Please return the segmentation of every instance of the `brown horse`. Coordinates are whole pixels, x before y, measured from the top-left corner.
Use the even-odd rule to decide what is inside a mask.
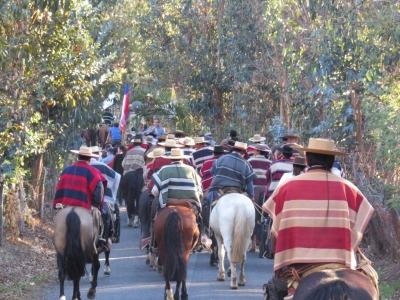
[[[188,299],[186,285],[187,265],[190,252],[195,246],[199,237],[199,230],[196,222],[196,218],[190,207],[189,203],[182,200],[177,200],[169,203],[158,215],[154,225],[155,237],[158,247],[158,252],[159,258],[163,266],[163,272],[166,283],[164,297],[164,299],[171,300]],[[176,288],[174,296],[170,285],[170,281],[176,281]],[[179,289],[182,284],[180,299],[179,295]]]
[[[109,133],[110,128],[108,125],[104,124],[102,124],[100,128],[98,130],[97,134],[98,138],[98,142],[99,142],[101,148],[104,149],[104,147],[107,141]]]
[[[94,128],[88,128],[88,129],[81,132],[81,137],[85,139],[86,145],[88,147],[97,146],[97,142],[96,140],[97,134],[97,130]]]
[[[85,275],[85,265],[88,257],[90,258],[94,275],[91,286],[87,295],[88,299],[94,299],[96,292],[98,271],[100,267],[99,256],[95,250],[94,243],[94,237],[98,236],[98,229],[93,227],[93,218],[90,212],[86,209],[79,207],[68,207],[60,210],[56,215],[54,221],[54,230],[53,241],[57,255],[58,275],[60,283],[60,300],[65,300],[64,289],[64,282],[66,278],[73,281],[74,286],[72,300],[81,300],[79,286],[80,278]]]
[[[305,277],[301,281],[293,297],[293,300],[318,300],[322,299],[339,300],[345,299],[350,300],[379,300],[379,293],[370,279],[363,274],[361,272],[349,269],[338,269],[336,270],[325,270],[313,273]]]

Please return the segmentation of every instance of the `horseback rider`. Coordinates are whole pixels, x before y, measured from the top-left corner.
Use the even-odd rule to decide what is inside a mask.
[[[205,161],[211,159],[213,156],[213,148],[209,146],[209,141],[205,140],[204,137],[194,137],[195,149],[196,149],[192,154],[193,158],[196,168],[197,172],[199,172],[202,166]]]
[[[189,158],[184,153],[182,149],[174,148],[170,152],[160,157],[172,160],[172,163],[163,167],[151,176],[154,186],[151,191],[154,196],[159,198],[159,208],[161,209],[165,207],[170,200],[186,200],[196,207],[197,211],[195,213],[197,220],[201,237],[202,228],[201,211],[201,201],[203,193],[201,186],[201,179],[193,168],[183,163],[183,160]],[[198,239],[198,247],[200,248],[202,242],[208,242],[205,237],[203,237]]]
[[[227,189],[235,190],[242,193],[247,192],[254,201],[254,193],[253,180],[257,177],[251,166],[243,157],[246,153],[247,145],[248,144],[236,141],[234,145],[231,153],[226,154],[214,162],[211,171],[214,176],[213,180],[209,189],[209,191],[220,191],[223,195]]]
[[[107,187],[107,180],[97,169],[90,165],[90,158],[99,158],[99,156],[92,153],[92,149],[88,147],[80,147],[79,151],[77,150],[69,150],[78,155],[78,161],[63,170],[56,188],[56,192],[53,201],[53,208],[58,209],[60,205],[63,206],[77,206],[85,208],[90,211],[94,217],[94,222],[99,228],[101,223],[98,219],[101,218],[100,211],[102,210],[104,202],[104,192]],[[103,236],[98,238],[104,251],[108,250],[107,241],[107,233],[103,229]],[[100,228],[98,232],[102,232]]]
[[[298,151],[293,149],[288,145],[284,145],[283,147],[277,149],[283,154],[282,158],[273,162],[269,168],[266,173],[266,179],[267,183],[265,187],[265,195],[267,199],[271,195],[277,187],[281,178],[285,173],[289,173],[293,171],[293,153],[298,153]]]
[[[334,162],[335,155],[344,156],[348,154],[335,150],[334,140],[310,138],[308,148],[292,146],[299,150],[305,151],[309,168],[307,172],[288,180],[276,189],[269,199],[264,203],[263,210],[273,218],[272,233],[272,242],[275,253],[274,267],[275,275],[265,286],[268,300],[283,299],[287,294],[289,281],[293,283],[292,288],[296,288],[295,284],[305,272],[316,266],[327,269],[346,268],[357,269],[356,253],[364,232],[373,212],[373,208],[358,188],[348,181],[331,173],[331,169]]]
[[[110,237],[113,243],[118,243],[120,236],[120,223],[119,208],[117,202],[116,203],[118,189],[121,178],[121,175],[115,171],[106,164],[99,161],[95,158],[90,158],[90,165],[94,167],[100,171],[103,176],[107,179],[107,187],[105,191],[104,197],[104,201],[106,205],[103,205],[102,213],[104,228],[105,233],[104,234],[106,240]],[[97,153],[102,150],[97,146],[92,147],[92,153]],[[111,228],[114,232],[114,236],[107,236]],[[113,226],[111,225],[116,224]]]

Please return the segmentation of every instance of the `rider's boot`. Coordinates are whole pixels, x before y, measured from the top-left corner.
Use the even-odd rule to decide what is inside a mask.
[[[138,215],[136,215],[134,216],[133,227],[136,228],[137,228],[139,224],[139,219]]]
[[[288,290],[286,281],[280,277],[274,276],[273,278],[268,281],[268,283],[263,285],[264,293],[264,300],[283,300],[286,295],[287,297],[287,292]]]

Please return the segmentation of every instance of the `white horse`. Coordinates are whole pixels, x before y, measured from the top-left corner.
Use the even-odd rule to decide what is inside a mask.
[[[231,289],[236,289],[240,286],[245,286],[244,264],[246,259],[246,253],[255,222],[255,210],[252,201],[244,195],[237,193],[231,193],[221,197],[212,211],[210,217],[210,225],[215,235],[218,244],[219,268],[219,272],[217,280],[221,281],[225,281],[225,269],[224,264],[225,250],[227,252],[230,263],[231,277]],[[239,262],[241,264],[241,268],[239,281],[237,283],[236,266]]]

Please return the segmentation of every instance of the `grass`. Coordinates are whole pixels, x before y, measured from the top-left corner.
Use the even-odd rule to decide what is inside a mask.
[[[379,286],[381,299],[393,299],[390,297],[393,297],[396,291],[400,289],[400,280],[398,280],[392,283],[382,282]]]

